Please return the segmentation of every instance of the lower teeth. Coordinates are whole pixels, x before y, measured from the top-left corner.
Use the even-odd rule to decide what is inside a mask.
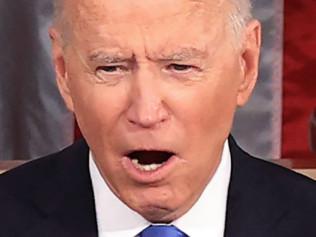
[[[152,171],[156,170],[163,165],[163,163],[161,164],[151,164],[145,165],[139,164],[137,159],[133,159],[132,162],[135,166],[137,168],[140,170],[145,171]]]

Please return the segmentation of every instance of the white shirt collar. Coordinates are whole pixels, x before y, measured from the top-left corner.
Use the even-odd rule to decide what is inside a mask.
[[[228,141],[226,141],[223,149],[221,161],[213,177],[206,187],[202,194],[198,200],[187,213],[172,223],[174,225],[191,237],[209,236],[216,237],[223,237],[224,235],[226,208],[228,189],[231,171],[231,157],[228,144]],[[102,177],[96,165],[90,151],[89,164],[90,174],[94,193],[96,209],[98,233],[100,237],[134,237],[149,225],[151,224],[139,214],[132,210],[115,196],[111,191]]]

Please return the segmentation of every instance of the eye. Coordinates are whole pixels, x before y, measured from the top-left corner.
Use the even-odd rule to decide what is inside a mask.
[[[178,73],[184,73],[189,72],[193,69],[195,68],[195,67],[191,65],[181,64],[171,64],[167,66],[167,70],[172,71]]]
[[[97,72],[101,72],[105,73],[110,74],[120,73],[125,71],[127,70],[126,67],[125,67],[121,65],[110,65],[108,66],[101,66],[97,68]]]
[[[120,80],[121,79],[125,78],[129,72],[130,69],[128,65],[124,65],[120,64],[118,65],[110,65],[100,66],[96,68],[96,73],[95,71],[96,77],[96,79],[98,83],[118,83]]]

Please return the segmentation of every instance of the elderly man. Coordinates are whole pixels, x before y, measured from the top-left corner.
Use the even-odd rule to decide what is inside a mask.
[[[283,237],[297,236],[316,237],[316,186],[313,181],[284,169],[253,158],[240,149],[229,135],[235,110],[246,103],[254,87],[257,77],[260,46],[260,23],[251,17],[249,0],[114,0],[61,0],[56,2],[56,18],[50,33],[52,41],[52,51],[59,89],[69,109],[74,112],[85,140],[80,141],[60,152],[8,172],[0,178],[1,236],[33,236],[131,237],[135,236],[246,237],[274,236]]]

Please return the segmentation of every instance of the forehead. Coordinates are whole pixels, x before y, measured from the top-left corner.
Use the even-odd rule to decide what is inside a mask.
[[[141,0],[134,1],[125,0],[74,0],[66,2],[65,8],[67,16],[71,21],[71,30],[75,32],[76,40],[84,43],[86,47],[90,46],[93,48],[102,47],[101,43],[110,47],[112,46],[120,48],[134,46],[138,44],[142,44],[152,48],[161,48],[167,46],[171,48],[177,45],[181,40],[183,47],[191,46],[193,41],[201,48],[205,48],[206,37],[211,38],[211,35],[218,35],[218,32],[222,27],[219,22],[223,15],[224,10],[224,0]],[[197,37],[200,42],[196,42]]]
[[[135,1],[127,0],[67,0],[64,5],[66,15],[71,18],[72,23],[93,22],[100,21],[98,22],[115,23],[124,23],[132,21],[133,23],[146,24],[151,24],[157,21],[169,20],[181,16],[186,17],[194,15],[213,17],[217,17],[221,13],[223,13],[223,7],[225,0],[148,0],[139,0]]]

